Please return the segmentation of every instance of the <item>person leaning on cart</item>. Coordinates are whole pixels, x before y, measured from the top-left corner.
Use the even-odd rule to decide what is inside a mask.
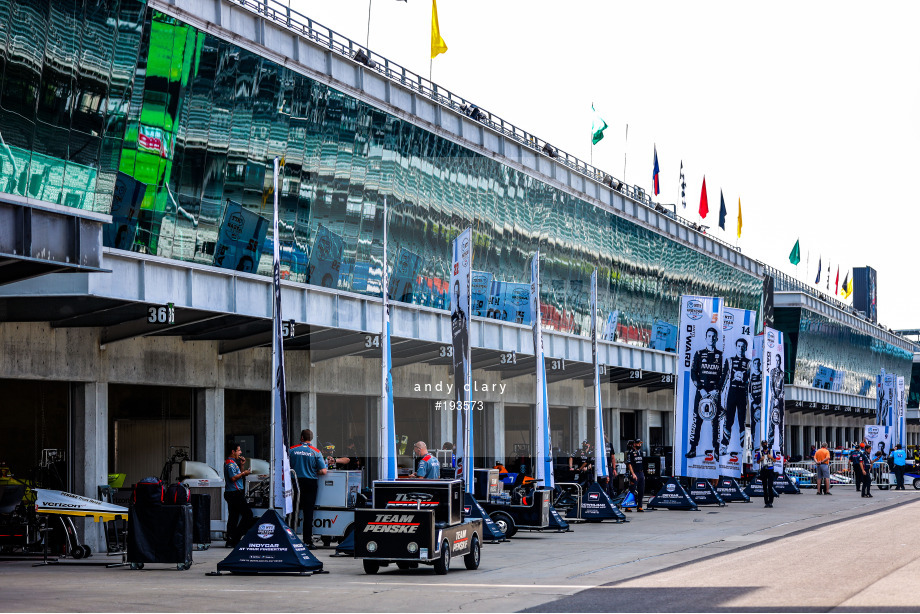
[[[225,489],[224,498],[228,506],[227,538],[226,547],[234,548],[252,524],[254,519],[251,509],[245,498],[245,477],[251,474],[251,470],[241,471],[240,465],[244,463],[246,459],[242,456],[240,444],[234,442],[228,446],[228,457],[225,461],[224,468]]]
[[[426,442],[420,441],[414,445],[414,453],[421,456],[417,469],[408,477],[424,479],[440,479],[440,466],[438,461],[428,452]]]
[[[308,548],[312,548],[313,517],[318,488],[318,477],[327,473],[327,466],[321,451],[312,446],[313,434],[312,429],[304,429],[301,434],[301,443],[290,450],[290,462],[297,476],[300,493],[300,508],[303,512],[303,542]]]

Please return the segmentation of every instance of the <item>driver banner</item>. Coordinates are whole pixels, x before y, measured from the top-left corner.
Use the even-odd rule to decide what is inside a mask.
[[[874,425],[866,425],[864,428],[864,436],[867,443],[867,452],[872,460],[880,451],[886,460],[896,442],[893,441],[894,429],[893,427]]]
[[[723,325],[723,302],[721,298],[683,295],[681,299],[680,322],[678,333],[678,383],[675,398],[675,434],[674,459],[675,475],[700,478],[719,478],[720,430],[718,426],[722,417],[721,392],[726,380],[725,369]]]
[[[762,357],[763,361],[762,410],[761,431],[759,441],[766,440],[769,448],[779,459],[775,465],[776,473],[782,473],[782,455],[784,455],[785,397],[784,337],[782,332],[765,326],[763,336],[763,342]]]
[[[719,445],[719,467],[721,476],[741,478],[741,463],[746,427],[748,420],[748,394],[750,383],[753,332],[756,312],[752,311],[725,307],[723,311],[724,365],[724,383],[720,400],[722,411],[718,427],[721,434]]]

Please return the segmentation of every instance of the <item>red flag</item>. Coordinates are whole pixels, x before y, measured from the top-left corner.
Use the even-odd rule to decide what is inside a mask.
[[[838,267],[835,282],[835,297],[839,292],[839,264]]]
[[[705,218],[709,211],[708,204],[708,200],[705,177],[704,175],[701,194],[700,201],[699,211],[701,218]]]

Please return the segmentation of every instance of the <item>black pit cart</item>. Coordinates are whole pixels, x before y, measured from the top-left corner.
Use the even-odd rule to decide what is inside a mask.
[[[482,520],[474,519],[454,525],[436,521],[434,509],[355,509],[355,558],[363,560],[364,571],[368,574],[376,574],[380,568],[394,563],[402,570],[418,568],[420,564],[433,565],[436,573],[443,575],[449,571],[452,559],[461,556],[467,569],[474,570],[479,567],[482,541]]]
[[[506,537],[511,538],[519,529],[541,531],[554,529],[550,521],[550,507],[553,491],[549,489],[531,488],[525,492],[516,486],[510,494],[510,498],[501,499],[492,497],[490,501],[479,501],[481,506],[504,533]]]
[[[380,566],[395,562],[400,569],[410,569],[422,564],[432,564],[438,574],[446,574],[450,567],[451,557],[463,556],[467,569],[478,569],[482,542],[482,519],[463,520],[463,482],[459,480],[380,480],[373,483],[373,507],[369,509],[355,509],[355,558],[363,558],[365,571],[370,574],[376,573]]]

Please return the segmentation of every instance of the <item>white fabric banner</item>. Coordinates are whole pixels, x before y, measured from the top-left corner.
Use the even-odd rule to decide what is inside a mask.
[[[469,227],[452,242],[452,263],[450,284],[451,290],[451,323],[455,393],[456,405],[452,408],[456,413],[457,434],[456,447],[456,477],[464,480],[468,492],[473,492],[473,439],[471,397],[471,357],[470,334],[471,291],[472,231]]]
[[[380,434],[379,449],[380,453],[378,475],[380,480],[394,480],[398,478],[397,465],[395,419],[391,365],[391,345],[389,311],[388,274],[388,231],[387,227],[388,215],[388,209],[386,197],[384,197],[383,210],[383,244],[382,267],[382,330],[381,334],[382,366],[381,406],[383,413],[380,419]]]
[[[769,449],[775,454],[780,453],[785,454],[784,443],[785,409],[785,389],[784,340],[782,332],[765,326],[763,337],[763,369],[764,377],[763,392],[762,427],[761,440],[767,440]]]
[[[597,342],[597,318],[598,314],[597,305],[597,268],[591,275],[591,326],[592,358],[594,374],[593,380],[595,403],[595,433],[594,442],[596,478],[606,478],[608,474],[606,447],[603,418],[603,409],[600,378],[600,369]]]
[[[273,508],[283,510],[283,516],[293,512],[293,487],[287,441],[287,416],[283,338],[281,289],[280,282],[280,246],[278,200],[279,186],[279,159],[275,157],[273,167],[274,207],[273,224],[273,320],[272,367],[273,380],[272,387],[272,429],[271,440],[273,449],[271,467],[272,500]]]
[[[764,395],[763,346],[764,337],[762,333],[754,336],[753,341],[751,369],[749,388],[749,403],[751,426],[750,430],[752,451],[759,450],[762,439],[763,427],[762,429]]]
[[[892,443],[899,444],[906,449],[906,401],[905,378],[898,375],[896,383],[896,417],[895,421],[896,431],[896,436]]]
[[[719,468],[722,476],[741,478],[744,436],[748,415],[752,341],[755,324],[756,312],[752,311],[725,307],[723,311],[724,364],[725,382],[721,398],[721,419],[718,424],[721,434],[719,457]]]
[[[534,457],[534,479],[543,480],[543,487],[554,488],[554,474],[552,458],[552,449],[550,440],[549,411],[546,387],[546,376],[541,324],[540,282],[539,259],[539,250],[534,256],[531,262],[531,279],[530,306],[532,322],[534,351],[536,362],[536,388],[535,421],[536,429]]]
[[[675,475],[700,478],[719,478],[720,432],[718,426],[721,413],[721,394],[725,381],[724,341],[722,332],[723,302],[721,298],[682,295],[678,336],[678,382],[675,398],[675,434],[674,459]]]
[[[881,452],[885,459],[890,454],[894,441],[893,442],[894,427],[875,425],[866,425],[864,428],[864,435],[867,442],[867,453],[871,460],[875,460],[876,453]]]

